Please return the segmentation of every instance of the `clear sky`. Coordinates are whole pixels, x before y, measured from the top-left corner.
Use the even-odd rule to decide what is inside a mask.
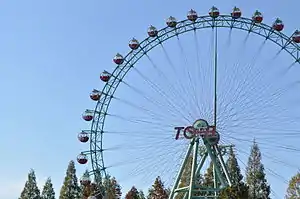
[[[30,168],[35,168],[40,188],[48,176],[50,176],[58,193],[63,180],[68,162],[76,157],[79,152],[89,148],[77,141],[77,132],[90,126],[81,120],[81,113],[87,108],[95,108],[88,95],[93,88],[102,88],[103,84],[99,79],[99,75],[104,69],[109,71],[113,69],[112,57],[118,52],[125,54],[128,50],[128,42],[133,36],[140,40],[146,37],[146,30],[151,24],[160,28],[165,27],[165,20],[170,14],[179,19],[185,19],[187,11],[193,8],[201,15],[205,14],[212,5],[217,6],[221,12],[229,13],[234,6],[240,7],[244,15],[250,17],[256,9],[261,10],[265,17],[264,23],[271,24],[276,17],[280,17],[285,23],[285,33],[289,35],[299,27],[299,0],[282,1],[275,0],[229,1],[216,0],[206,1],[172,1],[168,0],[160,1],[155,0],[149,1],[102,1],[56,0],[48,1],[30,0],[26,1],[2,0],[0,4],[0,81],[1,96],[0,101],[2,136],[0,148],[2,155],[0,186],[0,198],[14,199],[19,196],[27,177]],[[286,185],[284,181],[297,171],[299,152],[280,151],[277,147],[284,144],[279,141],[286,141],[296,150],[298,141],[295,136],[288,140],[285,132],[275,132],[284,134],[282,140],[261,138],[251,135],[258,130],[263,134],[262,128],[268,128],[276,123],[264,121],[264,125],[260,125],[261,119],[247,123],[260,129],[247,130],[238,138],[233,134],[235,141],[241,140],[236,149],[239,155],[247,154],[253,137],[266,148],[268,154],[277,160],[267,161],[268,157],[263,157],[266,162],[265,168],[270,168],[270,182],[277,195],[282,199]],[[171,135],[169,140],[164,143],[158,141],[159,136],[153,136],[146,141],[147,136],[132,133],[135,139],[139,137],[144,141],[140,146],[152,146],[161,152],[165,151],[164,159],[169,158],[164,163],[144,148],[139,150],[128,151],[115,148],[107,162],[119,162],[111,160],[131,156],[141,158],[141,168],[171,167],[179,162],[180,155],[173,155],[170,146],[174,146],[173,151],[181,155],[183,148],[175,145]],[[261,58],[260,66],[288,67],[292,59],[285,54],[277,61]],[[124,86],[119,95],[125,99],[142,104],[142,99],[129,94]],[[124,169],[112,168],[111,173],[120,177],[129,176],[132,165]],[[151,56],[161,67],[168,64],[158,49]],[[249,49],[253,56],[263,41],[252,38]],[[150,92],[147,88],[140,84],[137,75],[128,76],[128,82]],[[231,36],[232,46],[242,46],[244,35]],[[116,104],[112,114],[119,115],[132,109]],[[119,139],[111,136],[107,142],[107,146],[126,145]],[[179,41],[184,44],[184,49],[191,49],[193,34]],[[127,190],[133,182],[137,187],[144,188],[148,186],[138,181],[130,180],[123,185]],[[201,35],[203,42],[202,47],[209,44],[210,32],[205,30]],[[292,97],[287,95],[279,103],[285,104],[300,96],[295,91]],[[289,122],[298,113],[286,111],[284,116],[275,119],[289,118]],[[272,45],[268,45],[266,55],[279,49]],[[292,75],[281,80],[286,85],[296,77]],[[119,123],[112,118],[107,126],[111,127],[116,123],[120,126],[127,123]],[[126,144],[130,143],[133,149],[138,146],[127,136]],[[177,52],[172,52],[172,43],[165,48],[175,57]],[[155,175],[146,177],[140,172],[139,177],[152,181]],[[234,108],[240,112],[245,111],[240,102]],[[78,174],[82,173],[86,166],[77,165]],[[279,161],[297,165],[285,168]],[[265,78],[264,85],[280,83],[273,79],[268,83]],[[277,116],[270,110],[266,110],[265,116]],[[232,64],[236,61],[233,55],[227,57]],[[129,112],[137,117],[139,112]],[[223,48],[229,31],[224,37]],[[293,122],[293,129],[300,129]],[[155,76],[153,71],[145,74],[150,75]],[[244,65],[252,60],[248,57]],[[150,66],[145,62],[138,65]],[[203,48],[199,51],[208,51],[208,48]],[[247,58],[248,51],[242,56]],[[241,144],[244,139],[248,144]],[[291,122],[283,124],[291,126]],[[241,132],[241,127],[235,130]],[[114,130],[123,131],[115,127]],[[173,43],[177,45],[175,38]],[[260,84],[256,84],[258,89]]]

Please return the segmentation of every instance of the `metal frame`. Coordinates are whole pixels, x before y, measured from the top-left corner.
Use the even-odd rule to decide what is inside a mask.
[[[104,163],[103,146],[104,123],[109,105],[118,86],[124,77],[134,65],[141,58],[156,46],[173,37],[191,31],[207,28],[212,28],[217,27],[224,28],[237,29],[256,34],[275,43],[292,56],[296,62],[300,63],[300,45],[292,41],[291,37],[289,37],[282,33],[274,30],[272,27],[262,23],[254,23],[252,19],[242,17],[234,20],[230,15],[221,15],[217,18],[213,18],[209,16],[201,16],[194,22],[187,20],[180,21],[175,28],[166,27],[158,31],[157,37],[149,37],[142,41],[138,49],[130,51],[124,58],[124,62],[116,67],[111,74],[111,77],[102,90],[103,95],[102,95],[95,108],[94,113],[94,118],[92,122],[90,133],[90,151],[83,152],[86,154],[90,154],[90,160],[92,164],[92,172],[96,175],[95,178],[102,179],[98,176],[100,171],[102,176],[106,176],[106,168]]]
[[[187,199],[198,198],[200,199],[205,198],[217,198],[219,192],[223,189],[227,187],[232,185],[230,177],[223,158],[224,155],[227,154],[227,148],[233,147],[233,145],[223,145],[219,146],[217,145],[212,145],[204,138],[202,138],[204,145],[199,146],[199,138],[194,138],[190,143],[188,150],[182,163],[169,197],[169,199],[175,199],[177,193],[184,193],[183,199]],[[195,184],[196,180],[195,178],[201,174],[201,171],[205,162],[209,156],[213,164],[213,174],[214,186],[213,188],[201,186]],[[190,176],[190,184],[184,187],[180,187],[180,181],[182,177],[184,170],[187,166],[189,157],[191,157],[192,152],[192,164]],[[195,193],[202,195],[199,196],[194,196]],[[218,187],[218,181],[221,184]],[[209,192],[214,195],[207,194]],[[200,156],[200,161],[197,160]]]

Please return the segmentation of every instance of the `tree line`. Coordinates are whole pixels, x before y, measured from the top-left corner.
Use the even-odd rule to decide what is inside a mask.
[[[241,172],[236,155],[232,147],[229,149],[229,156],[226,161],[226,165],[232,182],[232,186],[226,188],[221,191],[218,197],[220,199],[271,199],[271,189],[266,177],[264,166],[262,162],[261,153],[258,144],[254,141],[248,161],[246,169],[245,179]],[[88,171],[85,172],[82,179],[78,181],[74,161],[70,161],[67,169],[65,178],[59,194],[59,199],[98,199],[90,196],[99,191],[98,186],[89,179]],[[19,199],[55,199],[55,192],[50,178],[47,179],[41,193],[37,185],[35,173],[33,169],[28,173],[28,178]],[[161,178],[158,176],[148,191],[146,196],[142,190],[138,190],[134,185],[125,195],[125,199],[167,199],[170,193],[170,188],[166,188]],[[105,191],[107,199],[120,199],[122,195],[121,187],[115,178],[109,176],[103,180],[102,184],[100,185]],[[300,199],[300,171],[296,175],[291,178],[285,197],[287,199]],[[204,175],[197,176],[196,181],[197,187],[213,187],[214,182],[213,177],[213,164],[211,163]],[[180,184],[181,187],[188,186],[190,175],[191,164],[188,164],[184,169]],[[201,188],[193,194],[196,196],[204,195],[208,198],[214,194],[213,190],[204,192]],[[184,193],[180,193],[175,196],[177,199],[181,199],[184,197]],[[192,163],[192,158],[190,158],[188,162]]]

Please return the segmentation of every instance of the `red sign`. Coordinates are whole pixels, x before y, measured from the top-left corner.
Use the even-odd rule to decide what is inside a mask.
[[[176,132],[177,131],[175,136],[175,140],[177,140],[181,138],[181,135],[183,135],[183,138],[190,139],[191,139],[195,137],[214,136],[216,133],[216,128],[213,126],[204,127],[200,128],[197,129],[192,126],[187,126],[189,127],[175,127]]]

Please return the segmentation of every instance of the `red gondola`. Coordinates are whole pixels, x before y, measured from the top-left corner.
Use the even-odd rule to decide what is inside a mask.
[[[219,9],[214,6],[210,9],[209,14],[212,18],[217,18],[220,14],[219,10],[217,10]]]
[[[100,76],[100,79],[104,82],[108,82],[111,76],[111,74],[106,71],[103,71]]]
[[[167,26],[171,27],[172,28],[176,27],[177,23],[177,21],[175,17],[170,16],[167,20],[166,22]]]
[[[93,120],[93,114],[94,116],[93,111],[89,110],[87,110],[83,113],[82,117],[85,121],[89,121]]]
[[[300,43],[300,31],[296,30],[293,35],[292,38],[292,40],[296,43]]]
[[[256,23],[261,23],[263,21],[263,17],[262,13],[257,10],[256,11],[252,17],[252,20]]]
[[[139,44],[138,39],[137,41],[134,37],[129,43],[129,46],[132,50],[136,50],[139,46]]]
[[[284,27],[284,25],[282,21],[283,20],[281,20],[277,18],[275,22],[273,24],[272,28],[277,31],[282,31]]]
[[[233,19],[237,19],[241,17],[242,13],[240,9],[236,7],[235,6],[231,14],[231,15]]]
[[[80,132],[78,135],[78,140],[81,142],[85,143],[89,141],[89,137],[88,133],[84,132]]]
[[[87,156],[84,154],[79,154],[77,158],[78,163],[81,164],[86,164],[88,161]]]
[[[90,93],[90,98],[94,101],[98,101],[99,100],[101,96],[101,92],[95,89]],[[102,77],[101,79],[101,75],[100,78],[101,80],[104,81],[102,80],[104,78]]]
[[[195,22],[196,21],[198,17],[197,12],[192,9],[188,12],[187,16],[188,20]]]
[[[151,37],[155,37],[159,34],[158,33],[157,29],[153,26],[151,25],[148,29],[148,35]]]
[[[124,59],[122,55],[118,53],[117,54],[114,58],[113,60],[114,62],[115,63],[119,65],[123,63],[124,61]]]

